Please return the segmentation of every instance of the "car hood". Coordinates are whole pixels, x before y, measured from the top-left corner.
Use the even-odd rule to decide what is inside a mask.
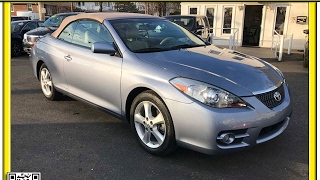
[[[28,35],[36,35],[41,36],[45,35],[49,33],[51,34],[53,32],[58,28],[56,27],[38,27],[38,28],[31,30],[26,33]]]
[[[184,49],[160,52],[146,53],[136,53],[136,55],[139,59],[173,72],[179,75],[179,76],[193,79],[205,82],[227,90],[232,93],[239,96],[250,96],[277,86],[281,81],[281,75],[273,68],[268,64],[261,60],[238,52],[226,49],[221,49],[212,45],[210,46]]]

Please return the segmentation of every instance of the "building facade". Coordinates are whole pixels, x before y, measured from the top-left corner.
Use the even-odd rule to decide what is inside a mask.
[[[308,2],[226,2],[181,2],[181,15],[188,15],[192,14],[201,15],[206,15],[210,22],[211,30],[214,35],[213,43],[219,45],[227,45],[231,35],[233,37],[238,46],[244,46],[275,47],[282,37],[284,38],[284,48],[288,48],[289,46],[290,37],[292,36],[292,49],[303,49],[305,42],[305,34],[303,34],[303,30],[308,28]]]
[[[38,3],[36,2],[11,2],[11,16],[18,16],[21,14],[34,13],[38,13]],[[46,16],[50,16],[58,13],[71,12],[70,3],[60,2],[62,3],[56,2],[44,2],[44,7],[46,11],[45,14]]]
[[[100,6],[99,2],[73,2],[73,7],[76,8],[80,9],[87,12],[98,12],[100,7]],[[114,2],[103,2],[102,5],[102,11],[113,11],[114,9]]]
[[[38,12],[38,5],[35,3],[27,3],[21,2],[19,3],[11,3],[11,16],[17,16],[17,12],[19,11],[23,11]]]

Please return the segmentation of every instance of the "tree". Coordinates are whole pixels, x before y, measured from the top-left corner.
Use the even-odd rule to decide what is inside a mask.
[[[173,13],[177,14],[180,14],[180,2],[145,2],[145,13],[148,14],[156,15],[161,16],[167,16],[165,15]]]
[[[115,2],[115,9],[119,12],[130,12],[134,13],[138,12],[138,10],[135,4],[131,2]]]

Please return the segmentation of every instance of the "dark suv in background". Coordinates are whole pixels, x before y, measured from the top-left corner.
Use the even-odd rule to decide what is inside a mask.
[[[203,39],[209,42],[210,42],[210,27],[208,19],[206,16],[196,15],[171,15],[163,17],[181,26],[194,33],[198,35]]]
[[[11,16],[11,21],[15,21],[26,20],[32,20],[28,17],[24,16]]]
[[[27,33],[24,34],[23,43],[23,50],[29,54],[31,49],[37,40],[45,35],[49,33],[50,34],[56,30],[60,25],[63,20],[64,19],[69,16],[75,15],[81,13],[79,12],[72,12],[68,13],[63,13],[57,14],[52,16],[48,19],[41,25],[43,26],[27,32]]]
[[[19,56],[23,53],[22,42],[24,34],[29,31],[39,27],[43,24],[43,21],[35,20],[21,20],[17,21],[12,21],[11,24],[11,55],[14,56]]]

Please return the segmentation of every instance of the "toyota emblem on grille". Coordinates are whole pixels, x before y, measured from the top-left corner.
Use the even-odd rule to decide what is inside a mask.
[[[277,101],[281,101],[281,94],[279,92],[275,92],[274,95],[274,99]]]

